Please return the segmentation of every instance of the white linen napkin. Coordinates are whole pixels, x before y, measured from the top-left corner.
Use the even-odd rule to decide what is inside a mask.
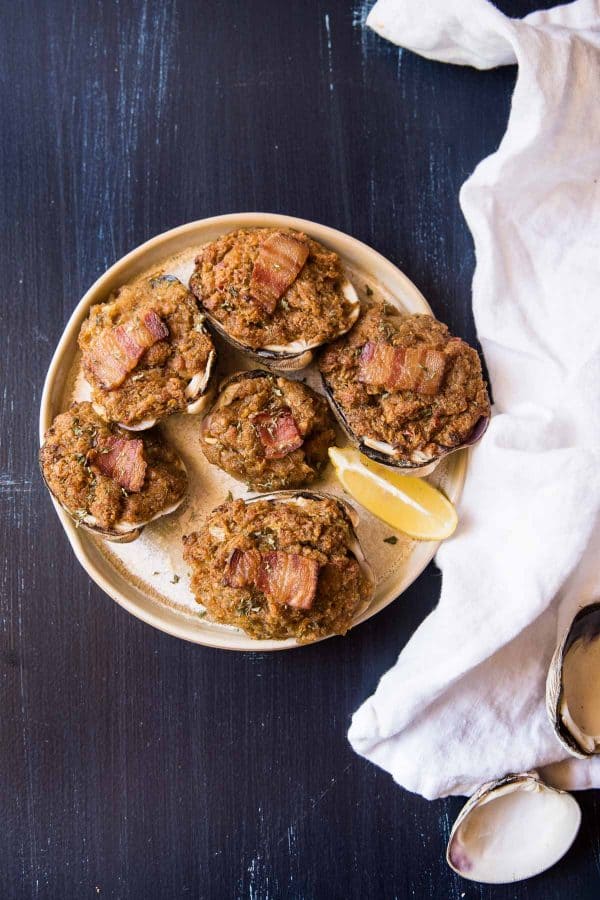
[[[582,0],[512,21],[484,0],[378,0],[366,23],[381,35],[428,58],[485,68],[517,62],[519,69],[507,131],[496,153],[481,162],[461,189],[460,202],[475,243],[477,265],[473,282],[474,317],[494,390],[494,416],[486,436],[472,454],[456,535],[442,546],[436,560],[444,575],[439,605],[423,623],[373,694],[354,715],[348,738],[356,751],[390,772],[398,783],[429,798],[468,793],[488,779],[560,762],[566,755],[550,728],[544,706],[545,676],[558,638],[578,607],[600,597],[600,396],[600,2]],[[592,762],[573,760],[543,772],[550,781],[567,788],[600,786],[600,758]]]

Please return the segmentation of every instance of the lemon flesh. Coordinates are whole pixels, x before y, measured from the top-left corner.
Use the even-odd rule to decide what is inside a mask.
[[[424,480],[411,476],[407,476],[368,459],[354,449],[330,447],[328,453],[339,481],[355,500],[371,513],[395,529],[417,540],[438,541],[449,537],[455,530],[458,520],[454,506],[441,492]]]

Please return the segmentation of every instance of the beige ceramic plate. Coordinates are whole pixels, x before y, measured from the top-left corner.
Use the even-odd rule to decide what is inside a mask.
[[[109,595],[132,614],[163,631],[193,642],[228,649],[255,651],[286,649],[298,646],[295,641],[255,641],[236,629],[208,622],[189,591],[187,571],[181,556],[181,535],[192,531],[204,514],[224,500],[230,490],[235,497],[246,496],[242,485],[207,463],[198,447],[199,416],[175,415],[162,428],[184,458],[190,474],[191,486],[188,502],[175,513],[148,526],[138,540],[124,545],[109,544],[77,529],[69,517],[54,504],[77,558],[94,581]],[[77,335],[91,305],[106,300],[113,290],[140,275],[164,266],[184,279],[190,275],[193,258],[202,245],[237,227],[286,226],[301,230],[341,254],[349,277],[362,297],[370,291],[410,312],[431,312],[427,302],[410,280],[385,258],[361,242],[333,229],[305,220],[273,214],[247,213],[219,216],[187,224],[153,238],[118,261],[86,293],[71,316],[53,358],[44,386],[40,417],[40,440],[56,415],[67,407],[72,399],[86,397],[87,386],[80,376]],[[373,616],[396,598],[414,581],[433,557],[439,544],[416,543],[397,533],[397,544],[385,542],[392,530],[360,508],[359,538],[376,575],[377,586],[372,604],[356,618],[355,625]],[[455,503],[461,494],[467,463],[467,451],[460,451],[445,459],[430,478]],[[253,368],[249,361],[218,340],[219,377],[241,368]],[[342,495],[330,467],[314,488]],[[313,366],[294,375],[319,388],[319,378]]]

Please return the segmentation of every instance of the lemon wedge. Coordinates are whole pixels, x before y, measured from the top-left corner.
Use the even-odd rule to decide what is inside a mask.
[[[339,481],[352,497],[366,509],[393,528],[417,540],[430,541],[439,541],[449,537],[455,530],[458,520],[454,506],[441,492],[422,479],[402,474],[368,459],[357,451],[349,448],[330,447],[328,453]]]

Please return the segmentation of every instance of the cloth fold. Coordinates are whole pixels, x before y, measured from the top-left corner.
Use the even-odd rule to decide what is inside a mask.
[[[474,319],[493,387],[494,417],[482,442],[473,452],[459,512],[461,523],[454,538],[442,546],[436,558],[443,575],[440,603],[415,634],[375,692],[354,715],[348,738],[356,751],[388,771],[398,783],[429,798],[471,792],[484,781],[517,771],[548,766],[546,776],[564,788],[600,786],[600,761],[567,760],[548,723],[544,703],[545,677],[556,642],[578,608],[600,596],[600,401],[600,1],[581,0],[512,21],[485,0],[378,0],[366,23],[385,38],[432,59],[484,69],[517,62],[518,72],[507,130],[497,152],[481,162],[462,188],[459,201],[475,242],[476,269],[473,281]]]

